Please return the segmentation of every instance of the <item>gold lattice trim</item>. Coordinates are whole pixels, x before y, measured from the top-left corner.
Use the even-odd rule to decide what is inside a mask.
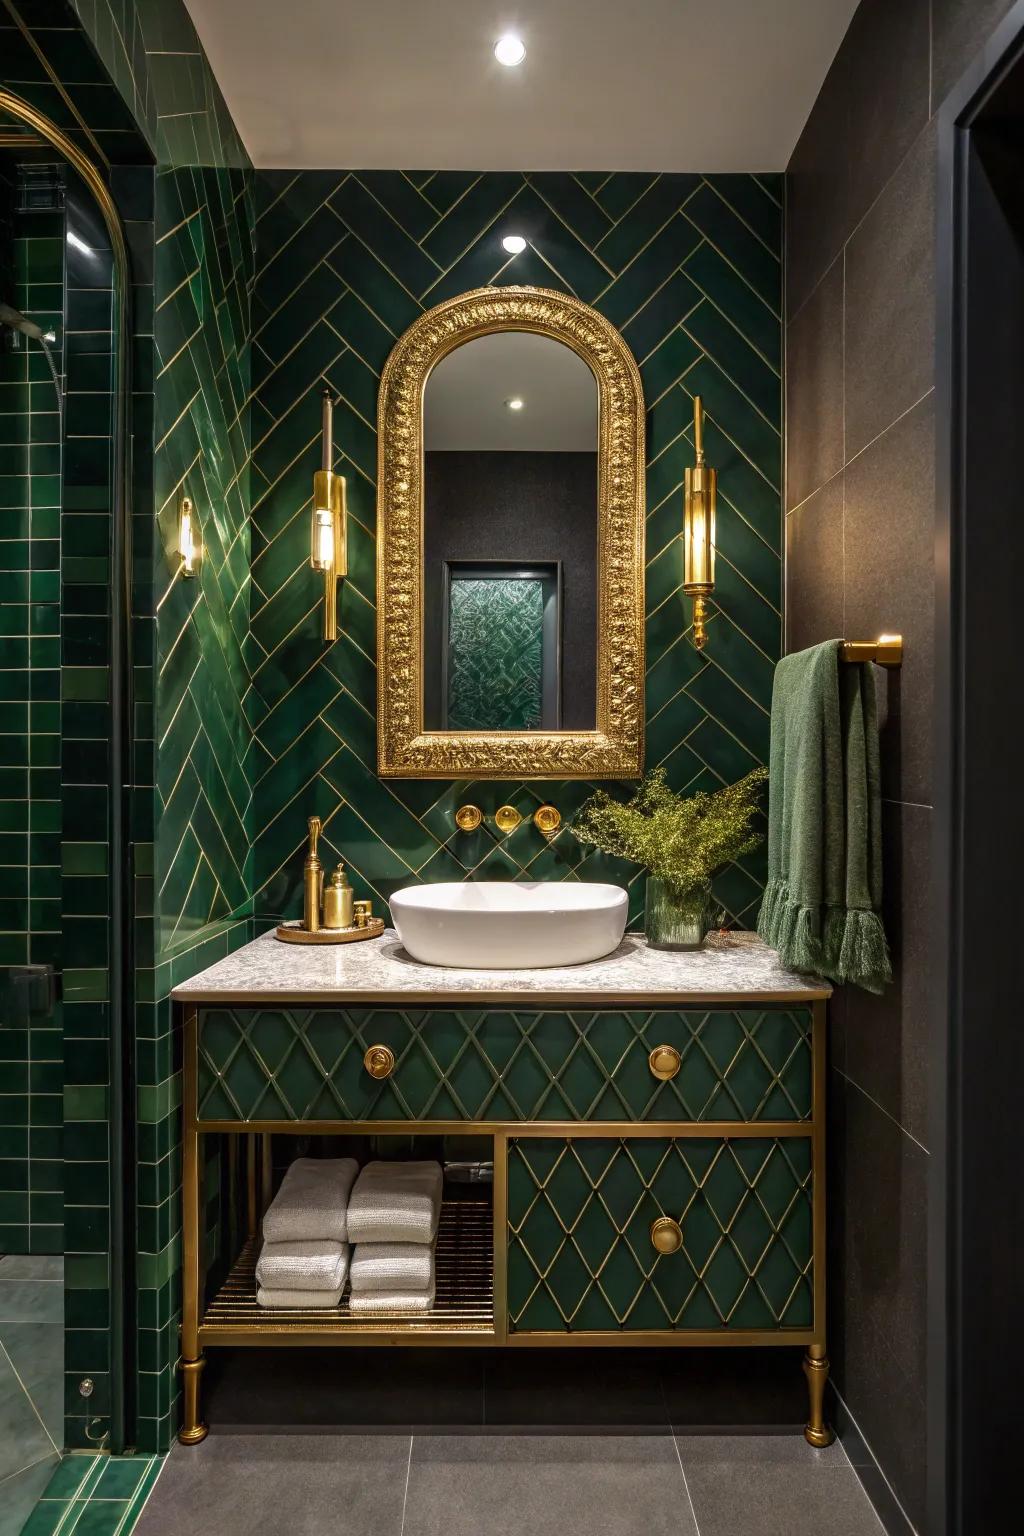
[[[378,409],[378,771],[384,776],[436,778],[579,778],[638,777],[643,767],[644,669],[643,598],[644,546],[644,425],[642,384],[632,353],[616,329],[595,310],[574,298],[543,288],[481,288],[436,306],[419,318],[396,344],[383,372]],[[539,732],[425,732],[423,728],[423,410],[423,391],[432,368],[456,346],[485,335],[508,330],[532,331],[569,345],[592,369],[599,391],[597,718],[595,731]]]

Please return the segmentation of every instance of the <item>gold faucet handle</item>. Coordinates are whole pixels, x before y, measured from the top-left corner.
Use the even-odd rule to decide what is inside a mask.
[[[322,821],[318,816],[308,818],[308,828],[309,840],[308,857],[312,859],[317,858],[317,849],[318,841],[322,831]]]
[[[552,836],[559,828],[561,824],[561,814],[555,806],[546,804],[539,807],[534,813],[532,819],[535,827],[545,836]]]

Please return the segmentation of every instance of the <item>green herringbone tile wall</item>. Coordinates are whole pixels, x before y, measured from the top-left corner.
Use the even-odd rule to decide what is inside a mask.
[[[380,371],[396,339],[425,308],[483,283],[526,283],[571,291],[619,325],[641,365],[647,406],[647,761],[664,764],[676,788],[715,787],[766,761],[772,669],[780,651],[780,181],[774,176],[381,172],[262,172],[257,175],[257,275],[253,361],[251,720],[257,733],[253,772],[254,881],[259,918],[298,912],[305,818],[323,816],[329,850],[349,859],[359,891],[382,906],[392,890],[411,881],[484,877],[599,878],[610,873],[609,861],[583,853],[565,830],[549,845],[527,820],[508,838],[454,832],[452,812],[466,798],[489,811],[507,799],[527,814],[549,797],[569,816],[589,791],[588,785],[448,784],[380,781],[375,773],[375,540],[376,402]],[[707,405],[707,451],[719,471],[718,604],[703,658],[688,641],[689,605],[682,600],[680,528],[683,468],[692,458],[692,396],[699,391]],[[319,390],[324,378],[342,398],[336,417],[336,467],[349,477],[349,576],[341,594],[340,641],[325,649],[319,634],[321,585],[307,564],[311,477],[319,461]],[[718,899],[734,920],[751,923],[759,903],[763,866],[759,857],[726,872],[717,884]],[[528,236],[526,252],[509,259],[499,243],[507,231]],[[632,920],[642,916],[642,881],[633,875]]]

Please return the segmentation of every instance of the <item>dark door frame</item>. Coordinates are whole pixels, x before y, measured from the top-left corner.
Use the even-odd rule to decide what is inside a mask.
[[[1009,425],[1024,397],[1024,347],[1020,352],[1020,385],[1008,368],[1009,338],[1024,331],[1024,248],[985,167],[993,114],[1021,71],[1021,125],[1024,130],[1024,0],[1018,0],[937,114],[937,170],[935,835],[933,851],[933,994],[931,999],[928,1305],[928,1536],[977,1536],[1017,1504],[1017,1468],[1005,1436],[1015,1417],[1022,1357],[1017,1313],[1024,1302],[1024,1225],[1021,1221],[1020,1121],[1024,1107],[1024,1028],[1018,1018],[1024,986],[1024,934],[1017,932],[1024,811],[1017,646],[1020,589],[1013,572],[1024,560],[1020,504],[1024,462],[1024,408],[1015,430]]]

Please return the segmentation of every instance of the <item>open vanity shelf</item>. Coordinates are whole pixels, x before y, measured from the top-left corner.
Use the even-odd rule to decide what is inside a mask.
[[[286,946],[266,935],[176,990],[183,1020],[183,1443],[204,1438],[199,1387],[205,1348],[245,1345],[688,1346],[804,1346],[810,1401],[807,1437],[820,1446],[832,1438],[822,1416],[825,1381],[825,984],[781,971],[772,952],[751,939],[696,954],[655,953],[633,934],[606,960],[555,971],[478,972],[417,965],[386,935],[383,942],[327,951]],[[359,1138],[368,1156],[371,1138],[397,1137],[473,1149],[471,1159],[493,1163],[493,1186],[447,1184],[436,1251],[437,1300],[429,1315],[355,1319],[344,1300],[335,1311],[271,1311],[258,1306],[254,1276],[260,1218],[274,1191],[274,1164],[292,1160],[288,1143],[300,1137]],[[236,1172],[246,1167],[245,1218],[222,1283],[208,1285],[204,1252],[206,1144],[217,1138]]]
[[[248,1238],[228,1277],[207,1305],[199,1329],[200,1345],[336,1344],[376,1342],[450,1344],[461,1338],[477,1343],[494,1336],[493,1257],[493,1226],[491,1202],[479,1199],[445,1200],[442,1206],[435,1251],[436,1301],[431,1312],[376,1320],[351,1316],[346,1294],[339,1307],[326,1313],[322,1310],[270,1310],[260,1307],[256,1298],[255,1268],[261,1243],[258,1238]]]

